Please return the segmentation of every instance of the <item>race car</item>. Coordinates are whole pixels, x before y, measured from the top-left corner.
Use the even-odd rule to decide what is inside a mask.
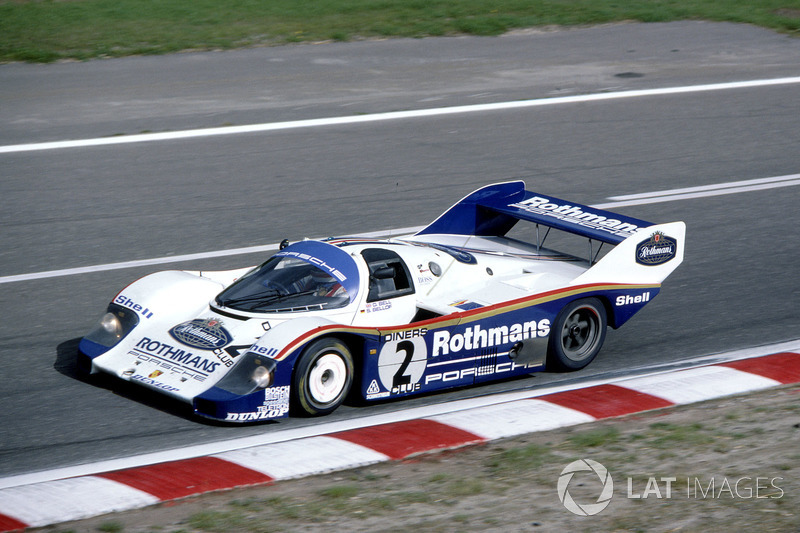
[[[287,242],[261,265],[230,271],[164,271],[145,276],[122,290],[112,300],[96,327],[79,342],[78,368],[88,373],[105,373],[185,402],[200,417],[236,423],[329,414],[348,399],[366,402],[399,398],[503,379],[549,369],[567,371],[585,368],[599,353],[608,327],[619,328],[659,293],[663,281],[684,259],[685,223],[656,224],[527,190],[522,180],[490,185],[472,192],[416,234],[382,240],[335,238]]]

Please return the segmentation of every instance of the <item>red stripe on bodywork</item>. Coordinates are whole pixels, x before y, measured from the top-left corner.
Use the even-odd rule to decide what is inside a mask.
[[[99,476],[116,481],[151,494],[163,500],[170,500],[207,492],[270,482],[272,478],[264,474],[215,457],[200,457],[190,459],[146,466],[100,474]]]
[[[350,430],[329,435],[344,440],[369,448],[384,454],[393,459],[402,459],[414,454],[443,448],[447,448],[483,442],[484,438],[457,428],[431,420],[418,419]]]
[[[29,525],[16,519],[0,513],[0,532],[22,531],[28,527]]]
[[[758,375],[778,381],[784,384],[796,383],[800,382],[800,354],[787,352],[760,357],[730,362],[726,363],[722,363],[716,366],[723,366]]]
[[[281,350],[273,359],[279,362],[295,350],[298,346],[315,338],[323,335],[329,332],[338,332],[371,335],[379,335],[379,330],[375,328],[363,327],[352,327],[340,324],[332,324],[324,326],[319,326],[304,333],[295,339]]]
[[[675,404],[667,400],[644,393],[611,384],[604,384],[586,388],[554,393],[536,398],[583,412],[599,419],[620,416],[632,413],[671,406]]]

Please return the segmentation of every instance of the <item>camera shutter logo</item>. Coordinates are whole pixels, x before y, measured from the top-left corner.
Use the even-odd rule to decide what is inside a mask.
[[[573,462],[566,466],[562,472],[558,480],[557,487],[558,495],[560,500],[567,510],[579,516],[590,516],[598,514],[608,506],[613,495],[613,480],[605,467],[601,464],[590,459],[582,459]],[[579,472],[592,472],[598,476],[603,486],[602,490],[600,495],[595,503],[579,504],[573,499],[568,490],[568,486],[574,475]]]

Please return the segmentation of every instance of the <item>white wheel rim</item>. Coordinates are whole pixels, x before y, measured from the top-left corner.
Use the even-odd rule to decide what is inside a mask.
[[[337,399],[343,390],[347,380],[347,371],[346,366],[342,358],[336,354],[330,353],[324,355],[317,360],[309,374],[309,390],[310,394],[315,401],[324,404],[329,403]]]

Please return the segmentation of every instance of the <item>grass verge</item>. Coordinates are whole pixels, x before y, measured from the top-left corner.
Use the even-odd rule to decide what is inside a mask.
[[[369,38],[438,36],[460,34],[491,36],[517,28],[595,24],[623,21],[660,22],[690,19],[748,23],[794,34],[800,33],[800,0],[561,0],[458,0],[318,0],[303,2],[292,0],[108,0],[0,0],[0,61],[52,62],[58,60],[169,53],[186,50],[209,50],[299,42],[340,41]]]

